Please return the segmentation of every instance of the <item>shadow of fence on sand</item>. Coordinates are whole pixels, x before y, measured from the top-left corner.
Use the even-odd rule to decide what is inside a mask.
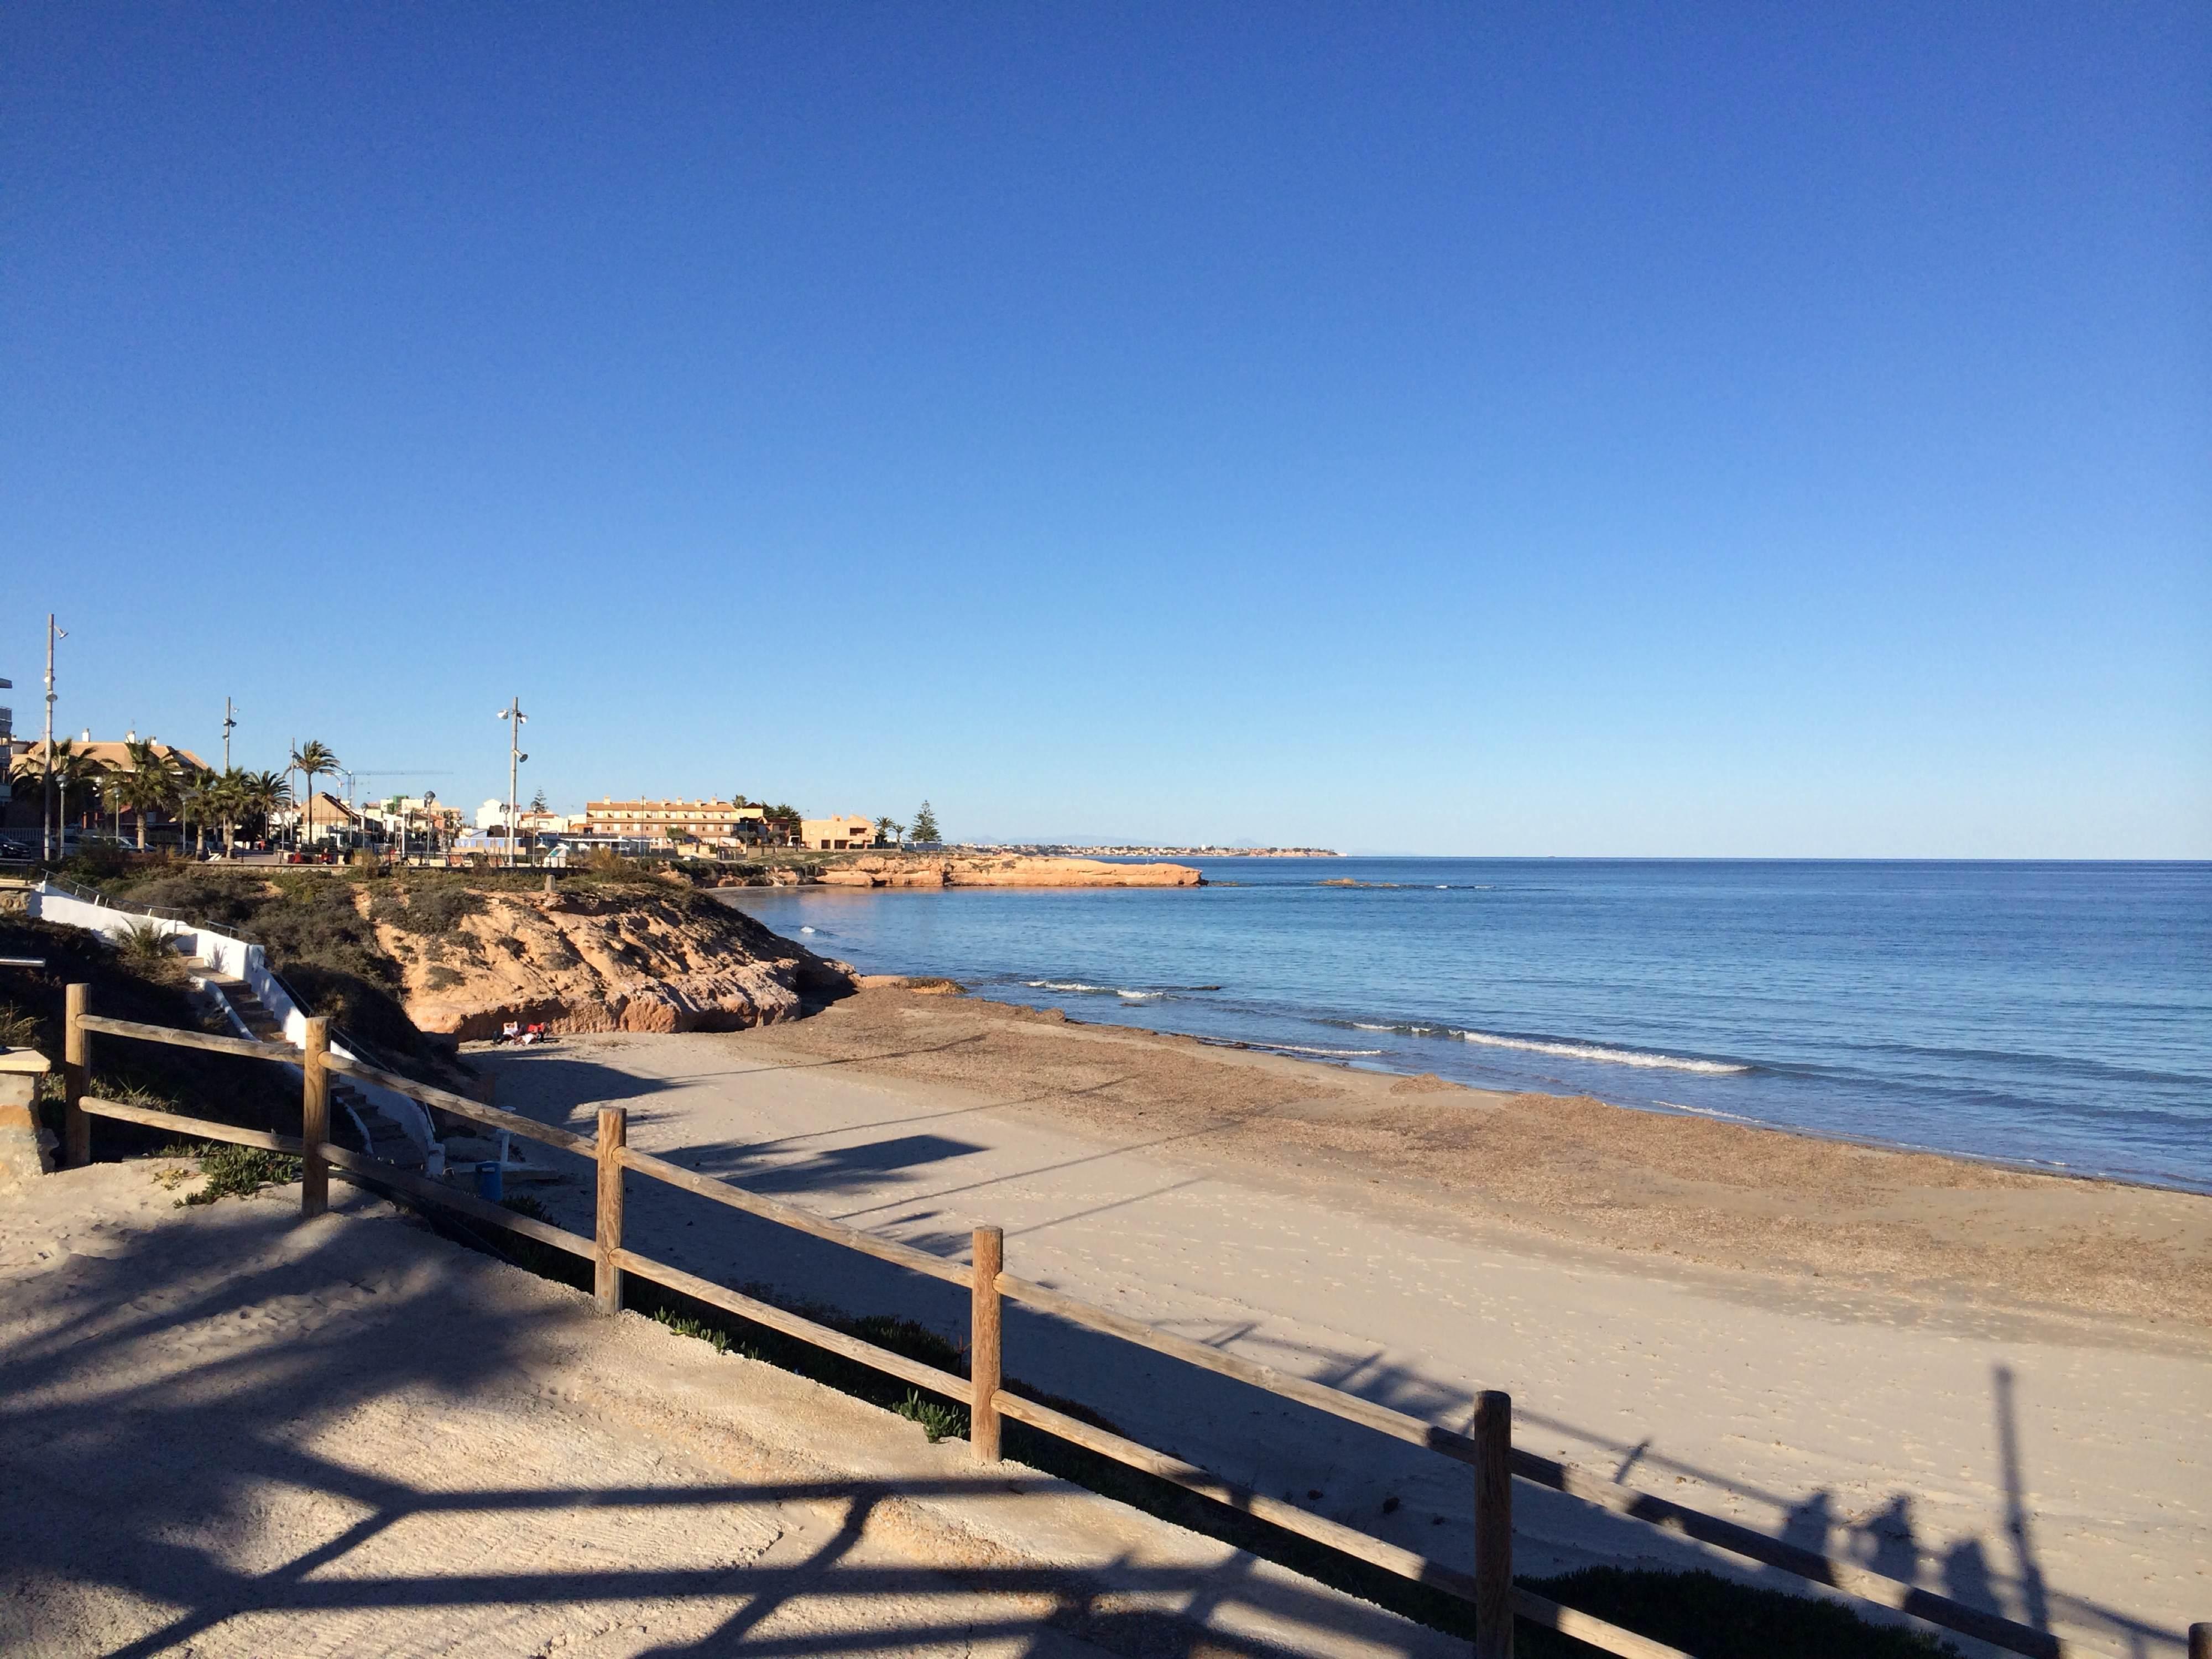
[[[891,1502],[1020,1490],[1018,1471],[905,1480],[732,1481],[618,1440],[599,1443],[583,1415],[532,1412],[532,1382],[570,1342],[605,1334],[586,1299],[544,1285],[524,1296],[486,1294],[488,1279],[507,1273],[354,1196],[349,1215],[303,1229],[282,1200],[230,1203],[158,1231],[122,1235],[113,1256],[70,1255],[0,1286],[8,1344],[0,1356],[0,1649],[12,1651],[296,1652],[311,1630],[317,1645],[384,1650],[422,1641],[450,1651],[528,1651],[628,1622],[652,1633],[626,1652],[779,1654],[957,1652],[1061,1654],[1072,1639],[1119,1653],[1182,1650],[1194,1620],[1240,1604],[1306,1629],[1316,1651],[1374,1641],[1383,1621],[1356,1605],[1280,1578],[1255,1586],[1241,1557],[1207,1570],[1118,1565],[1109,1600],[1078,1574],[1020,1565],[933,1571],[864,1545],[871,1522]],[[835,1512],[796,1547],[776,1516],[793,1504]],[[1226,1631],[1206,1633],[1213,1651],[1257,1654],[1261,1647]]]

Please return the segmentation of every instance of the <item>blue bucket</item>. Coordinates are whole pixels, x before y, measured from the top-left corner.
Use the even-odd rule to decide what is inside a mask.
[[[501,1200],[503,1194],[503,1174],[501,1164],[494,1159],[477,1163],[475,1167],[477,1195],[481,1199],[495,1203]]]

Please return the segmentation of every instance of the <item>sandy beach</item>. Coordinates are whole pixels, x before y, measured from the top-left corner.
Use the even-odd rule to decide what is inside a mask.
[[[1480,1387],[1511,1389],[1522,1444],[2063,1633],[2095,1652],[2171,1653],[2212,1595],[2212,1201],[2184,1194],[2061,1178],[1548,1097],[1495,1095],[1095,1025],[969,999],[876,988],[810,1019],[733,1034],[568,1039],[548,1051],[487,1053],[503,1106],[582,1127],[599,1102],[629,1107],[632,1143],[746,1186],[957,1258],[975,1224],[1004,1225],[1010,1270],[1158,1324],[1461,1427]],[[1468,1518],[1462,1470],[1112,1345],[1021,1317],[1009,1322],[1009,1370],[1093,1405],[1132,1433],[1410,1545]],[[635,1195],[635,1247],[696,1272],[963,1328],[960,1297],[677,1194]],[[1686,1562],[1688,1546],[1525,1492],[1518,1519],[1525,1571],[1610,1559]],[[526,1185],[574,1224],[587,1212],[589,1174],[547,1152]]]
[[[64,1172],[0,1206],[0,1650],[21,1656],[393,1654],[635,1659],[680,1651],[1060,1659],[1187,1651],[1232,1659],[1443,1659],[1462,1646],[1293,1574],[1012,1463],[981,1476],[961,1443],[928,1443],[915,1425],[804,1379],[670,1332],[637,1314],[599,1318],[588,1297],[446,1242],[389,1205],[341,1185],[331,1213],[302,1224],[296,1184],[179,1211],[190,1164],[144,1158]]]

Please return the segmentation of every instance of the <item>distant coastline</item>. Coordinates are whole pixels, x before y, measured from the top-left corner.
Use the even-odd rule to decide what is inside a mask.
[[[1345,855],[1334,849],[1304,847],[1252,848],[1206,845],[1079,845],[1049,843],[1004,843],[964,850],[1048,857],[1156,859],[1185,857],[1227,858],[1339,858]]]

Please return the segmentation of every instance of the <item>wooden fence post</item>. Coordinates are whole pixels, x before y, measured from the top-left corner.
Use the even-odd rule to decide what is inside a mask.
[[[611,1316],[621,1310],[623,1274],[615,1259],[623,1240],[623,1187],[621,1152],[626,1145],[627,1113],[624,1108],[602,1105],[598,1111],[595,1295],[599,1313]]]
[[[306,1020],[302,1043],[303,1055],[301,1214],[304,1218],[320,1215],[327,1210],[329,1165],[321,1148],[330,1139],[329,1110],[330,1073],[324,1063],[329,1049],[329,1019],[325,1017],[310,1017]]]
[[[2191,1624],[2189,1629],[2189,1659],[2212,1659],[2212,1622],[2198,1622]]]
[[[1514,1643],[1512,1608],[1511,1405],[1510,1394],[1486,1390],[1479,1395],[1474,1426],[1479,1460],[1475,1467],[1475,1659],[1512,1659]]]
[[[81,1167],[89,1163],[89,1119],[80,1103],[88,1087],[89,1034],[82,1025],[82,1018],[88,1011],[89,985],[75,982],[66,987],[64,1063],[64,1161],[66,1167]]]
[[[997,1280],[1003,1268],[1003,1231],[998,1226],[978,1226],[972,1235],[971,1334],[970,1364],[971,1397],[970,1445],[973,1455],[979,1461],[997,1462],[1000,1455],[1001,1421],[996,1398],[1002,1376],[1002,1307]]]

